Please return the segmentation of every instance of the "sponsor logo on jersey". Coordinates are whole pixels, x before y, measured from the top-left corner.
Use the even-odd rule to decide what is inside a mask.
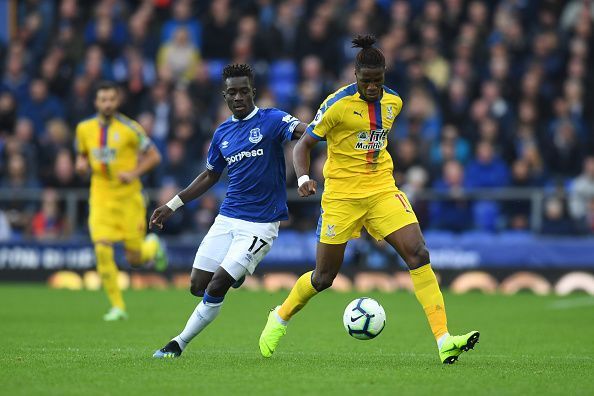
[[[115,159],[116,151],[114,148],[104,147],[100,148],[96,148],[92,150],[92,154],[95,159],[100,162],[105,163],[110,163]]]
[[[388,131],[387,129],[376,129],[378,130],[366,131],[362,131],[357,134],[357,142],[355,146],[355,150],[363,150],[367,151],[372,150],[379,150],[383,148],[386,142]]]
[[[229,144],[229,142],[225,140],[225,141],[222,142],[220,148],[223,149],[227,148]]]
[[[262,135],[260,131],[260,128],[255,128],[251,130],[250,131],[249,141],[255,144],[260,142],[261,141],[263,136]]]
[[[229,157],[225,157],[225,159],[229,165],[234,164],[232,163],[238,162],[245,158],[257,157],[265,155],[264,154],[264,150],[262,149],[256,149],[258,150],[244,151],[243,151]]]

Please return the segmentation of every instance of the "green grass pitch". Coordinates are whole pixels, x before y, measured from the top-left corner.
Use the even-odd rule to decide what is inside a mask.
[[[421,309],[413,295],[402,292],[392,294],[370,293],[386,308],[387,326],[376,340],[358,341],[348,336],[342,326],[342,312],[347,303],[360,295],[328,292],[316,297],[294,320],[275,355],[266,360],[260,356],[257,341],[269,308],[282,301],[286,293],[235,291],[228,296],[219,318],[192,343],[179,360],[156,360],[151,358],[152,353],[180,331],[198,301],[188,293],[180,290],[125,292],[130,318],[126,322],[104,323],[100,318],[107,308],[105,296],[99,292],[54,291],[41,286],[0,284],[0,331],[3,349],[0,358],[0,394],[13,395],[49,394],[62,395],[150,394],[241,395],[449,395],[493,395],[594,394],[594,296],[540,297],[527,294],[512,296],[472,294],[462,295],[445,294],[451,332],[457,333],[477,329],[481,331],[481,340],[474,350],[464,354],[455,366],[444,366],[438,360],[435,344]]]

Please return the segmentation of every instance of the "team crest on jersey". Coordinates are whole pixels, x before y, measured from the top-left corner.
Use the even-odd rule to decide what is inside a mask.
[[[389,120],[393,120],[394,118],[393,108],[392,105],[388,105],[387,108],[387,114],[386,118]]]
[[[223,149],[227,148],[229,144],[229,142],[225,140],[225,141],[222,142],[220,148]]]
[[[335,229],[335,225],[327,225],[327,229],[325,235],[328,237],[332,238],[336,236]]]
[[[255,128],[251,130],[250,131],[249,141],[255,144],[260,142],[261,141],[263,136],[262,135],[260,131],[260,128]]]
[[[119,133],[117,132],[116,131],[113,135],[112,139],[116,142],[119,141]]]
[[[377,129],[370,131],[362,131],[357,134],[357,142],[355,146],[355,150],[363,150],[367,151],[372,150],[379,150],[383,148],[385,144],[387,136],[388,130],[386,129]]]

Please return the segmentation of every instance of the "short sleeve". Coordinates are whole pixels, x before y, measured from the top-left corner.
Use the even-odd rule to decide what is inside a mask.
[[[296,127],[299,125],[300,121],[295,117],[281,110],[277,110],[275,116],[277,119],[275,131],[275,135],[279,140],[281,142],[289,141],[292,139],[292,135]]]
[[[75,131],[76,139],[75,144],[77,154],[86,155],[88,154],[88,149],[86,146],[86,144],[83,133],[84,133],[84,129],[82,128],[81,124],[78,124],[76,128],[76,133]]]
[[[134,131],[137,136],[138,140],[138,152],[144,152],[153,144],[151,139],[146,133],[143,127],[138,123],[136,121],[130,120],[130,128]]]
[[[314,120],[310,123],[306,129],[306,133],[318,140],[322,140],[325,139],[328,132],[338,124],[339,118],[337,114],[337,105],[328,106],[324,103],[320,108],[316,114]]]
[[[225,159],[214,139],[213,139],[209,147],[206,164],[206,168],[211,171],[218,173],[222,173],[227,164]]]

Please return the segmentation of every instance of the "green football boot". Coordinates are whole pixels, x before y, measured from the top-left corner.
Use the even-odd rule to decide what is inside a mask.
[[[449,335],[446,339],[439,350],[440,361],[445,364],[452,364],[456,362],[460,354],[474,348],[475,344],[478,343],[480,334],[478,331],[472,331],[464,335],[456,336]]]
[[[128,316],[126,312],[120,308],[116,307],[112,307],[103,317],[104,321],[113,321],[124,320],[128,319]]]
[[[157,251],[154,260],[154,267],[156,271],[163,272],[167,269],[168,265],[168,258],[166,252],[166,245],[164,241],[155,234],[151,233],[151,234],[147,235],[147,239],[156,239],[158,246]]]
[[[260,336],[259,343],[260,350],[263,357],[271,357],[275,350],[282,336],[286,335],[286,330],[287,326],[280,323],[277,319],[276,314],[280,306],[278,306],[270,311],[267,322]]]

